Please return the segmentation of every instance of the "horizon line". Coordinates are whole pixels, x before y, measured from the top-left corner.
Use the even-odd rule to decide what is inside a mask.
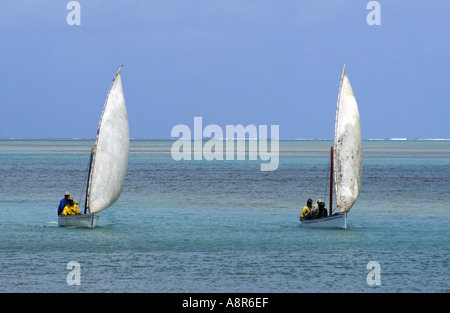
[[[95,141],[96,138],[35,138],[17,138],[13,137],[11,138],[0,138],[0,141]],[[364,141],[450,141],[450,138],[420,138],[414,137],[410,138],[406,137],[394,137],[390,138],[375,138],[361,139]],[[288,138],[284,139],[276,139],[282,141],[334,141],[334,139],[314,138]],[[169,138],[130,138],[130,141],[177,141],[183,139]],[[207,141],[212,139],[221,140],[257,140],[260,138],[215,138],[205,137],[201,140]],[[272,140],[272,138],[267,138],[267,140]]]

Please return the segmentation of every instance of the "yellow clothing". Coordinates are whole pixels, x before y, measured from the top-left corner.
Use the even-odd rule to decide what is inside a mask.
[[[303,207],[301,212],[300,219],[303,220],[310,211],[310,208],[308,206],[304,206],[306,207]]]
[[[79,214],[79,208],[77,204],[72,204],[74,205],[67,204],[64,208],[62,215],[70,215]]]

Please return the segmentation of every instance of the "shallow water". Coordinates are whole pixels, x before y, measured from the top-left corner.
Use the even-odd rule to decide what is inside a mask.
[[[92,141],[22,141],[0,140],[0,292],[23,292],[277,292],[449,292],[450,158],[450,141],[364,141],[364,171],[361,195],[349,214],[348,230],[302,228],[297,222],[300,210],[308,198],[328,200],[328,167],[329,141],[280,141],[280,166],[275,172],[260,172],[261,161],[173,161],[170,153],[171,141],[131,141],[127,176],[121,197],[112,207],[100,213],[99,226],[94,229],[62,228],[57,226],[56,210],[60,199],[67,190],[82,203],[83,183]],[[81,286],[69,286],[66,280],[69,261],[78,261],[81,267]],[[366,279],[370,272],[366,267],[371,260],[379,263],[381,285],[370,286]]]

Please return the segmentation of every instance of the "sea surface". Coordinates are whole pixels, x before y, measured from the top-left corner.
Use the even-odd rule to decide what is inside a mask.
[[[324,199],[328,208],[329,150],[333,142],[311,140],[281,141],[279,168],[271,172],[260,171],[261,160],[207,160],[175,161],[170,154],[173,141],[131,141],[128,172],[121,196],[113,206],[99,213],[99,224],[95,229],[63,228],[57,226],[57,207],[65,191],[71,192],[75,199],[83,203],[84,181],[93,140],[1,140],[0,148],[0,292],[251,292],[260,293],[352,292],[450,292],[450,140],[376,140],[363,142],[364,156],[362,193],[348,216],[348,230],[302,228],[297,219],[308,198]],[[71,260],[79,263],[79,285],[70,285],[67,279],[74,268],[67,265]]]

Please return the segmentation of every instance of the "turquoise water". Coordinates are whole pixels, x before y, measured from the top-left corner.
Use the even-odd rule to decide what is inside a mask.
[[[171,141],[131,141],[127,176],[121,197],[112,207],[100,213],[99,226],[94,229],[61,228],[57,226],[56,210],[63,193],[69,190],[76,200],[81,200],[83,181],[93,141],[23,141],[5,140],[0,143],[0,291],[9,292],[294,292],[450,292],[450,232],[450,141],[364,141],[364,175],[361,195],[349,215],[348,230],[306,229],[297,224],[300,210],[308,198],[329,200],[327,194],[329,141],[280,141],[280,167],[274,172],[260,172],[261,161],[174,161],[170,155]],[[66,278],[70,271],[66,266],[71,261],[80,262],[81,285],[68,286]],[[370,273],[366,266],[371,260],[380,264],[380,285],[369,285],[366,278]]]

